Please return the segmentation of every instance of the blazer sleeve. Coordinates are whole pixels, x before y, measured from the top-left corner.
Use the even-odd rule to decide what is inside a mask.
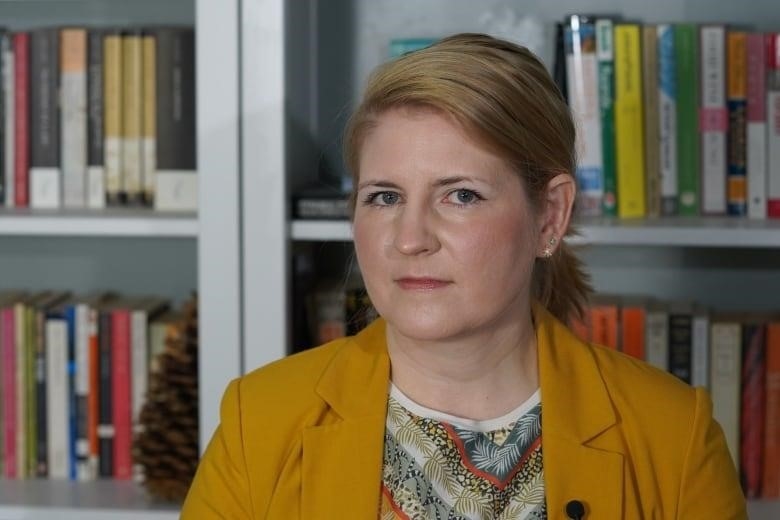
[[[229,385],[223,397],[220,412],[220,423],[200,461],[197,471],[184,503],[181,516],[182,520],[239,519],[248,519],[252,518],[247,469],[244,453],[244,440],[242,434],[240,392],[239,380],[234,380]]]
[[[746,503],[739,481],[735,466],[731,458],[722,429],[712,416],[712,404],[708,393],[700,388],[696,388],[696,400],[694,421],[684,464],[679,499],[677,519],[747,519]]]

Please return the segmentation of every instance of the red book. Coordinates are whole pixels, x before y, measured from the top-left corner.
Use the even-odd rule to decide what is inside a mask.
[[[130,335],[131,325],[130,309],[125,308],[117,308],[112,311],[111,337],[112,349],[112,390],[114,437],[113,450],[114,478],[122,480],[132,479],[132,428],[131,405],[131,339]]]
[[[746,323],[743,327],[742,347],[743,351],[742,378],[740,445],[740,475],[744,493],[747,498],[758,498],[761,491],[760,487],[761,483],[765,408],[765,376],[766,372],[765,355],[765,328],[764,324]]]
[[[4,476],[10,479],[17,478],[16,438],[17,422],[16,412],[17,408],[16,373],[15,316],[13,305],[0,309],[0,345],[2,349],[0,353],[2,372],[2,398],[3,458]]]
[[[767,499],[780,499],[780,321],[768,323],[766,333],[766,361],[764,441],[764,460],[761,497]]]
[[[591,324],[592,342],[615,350],[619,349],[619,310],[617,304],[601,303],[596,303],[590,308]]]
[[[29,207],[29,178],[30,156],[29,127],[29,54],[30,40],[29,33],[23,32],[13,34],[14,72],[14,198],[15,207]]]
[[[645,311],[644,307],[637,305],[622,307],[621,312],[622,336],[622,351],[627,354],[641,360],[645,360]]]

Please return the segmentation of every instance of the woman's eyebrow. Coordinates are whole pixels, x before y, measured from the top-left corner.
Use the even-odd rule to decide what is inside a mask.
[[[392,182],[383,180],[375,180],[371,181],[368,181],[358,184],[358,191],[366,187],[391,188],[401,190],[400,186]]]

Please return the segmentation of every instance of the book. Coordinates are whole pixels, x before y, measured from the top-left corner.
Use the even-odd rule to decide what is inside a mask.
[[[728,117],[726,107],[726,74],[725,29],[724,25],[705,25],[700,28],[700,116],[701,162],[701,211],[705,214],[724,214],[726,210],[726,135],[728,127]]]
[[[668,311],[666,305],[660,302],[650,302],[646,309],[645,327],[646,335],[645,342],[646,346],[645,351],[645,358],[647,362],[665,371],[669,371],[669,341],[668,337],[669,323]]]
[[[103,98],[104,102],[103,117],[103,125],[104,145],[103,149],[104,167],[104,174],[106,205],[111,206],[119,206],[124,202],[125,194],[123,190],[124,182],[122,176],[123,171],[122,160],[123,105],[122,56],[122,35],[117,31],[106,31],[103,40]]]
[[[104,111],[105,107],[104,90],[104,34],[102,30],[93,28],[88,31],[88,56],[87,93],[88,99],[87,122],[87,155],[86,206],[91,209],[103,209],[106,204],[105,164],[104,147]]]
[[[659,163],[661,182],[661,214],[665,216],[671,216],[678,214],[678,174],[677,151],[677,87],[675,42],[673,25],[660,23],[657,27],[658,92]]]
[[[710,379],[710,369],[709,365],[710,361],[710,340],[709,336],[710,322],[709,313],[707,309],[699,305],[695,305],[692,310],[691,323],[691,386],[709,389]]]
[[[140,31],[127,31],[121,36],[122,70],[122,114],[121,147],[122,153],[121,166],[122,192],[124,196],[123,201],[127,204],[136,206],[142,204],[144,196],[142,134],[144,110],[143,105],[143,43]]]
[[[740,474],[743,490],[747,498],[756,498],[760,497],[761,487],[765,402],[765,377],[766,371],[765,348],[765,325],[760,321],[749,320],[742,325],[741,407],[740,450]]]
[[[148,32],[142,33],[142,115],[143,115],[141,136],[142,162],[141,166],[143,182],[143,202],[148,205],[153,205],[156,180],[156,157],[157,153],[156,144],[157,140],[156,117],[156,54],[157,50],[155,35]]]
[[[693,24],[675,24],[674,29],[674,44],[676,60],[677,98],[677,158],[678,190],[678,213],[683,216],[697,216],[700,210],[699,105],[699,52],[697,26]]]
[[[12,184],[12,180],[7,178],[6,163],[2,156],[5,152],[7,138],[12,137],[12,134],[7,134],[5,122],[6,118],[6,99],[4,90],[6,86],[6,77],[7,73],[6,68],[5,56],[10,43],[7,30],[0,28],[0,206],[5,205],[6,195],[6,188],[7,184]]]
[[[14,124],[14,148],[13,152],[14,164],[14,207],[29,207],[30,132],[30,35],[26,32],[15,32],[13,38],[14,86],[13,84],[14,102],[13,116]]]
[[[570,109],[577,129],[575,145],[578,159],[575,176],[577,183],[577,211],[584,216],[596,216],[601,215],[602,200],[604,195],[603,174],[601,114],[599,100],[599,76],[596,49],[596,35],[594,22],[589,17],[573,15],[568,18],[564,34],[565,44],[568,97]]]
[[[3,174],[4,178],[4,200],[0,199],[0,203],[4,203],[7,208],[15,207],[15,158],[14,154],[15,146],[15,92],[14,87],[15,83],[14,60],[14,38],[12,33],[4,32],[0,38],[0,46],[2,69],[2,93],[4,110],[2,123],[5,137],[2,149]]]
[[[746,158],[747,164],[748,216],[752,219],[764,219],[767,215],[767,118],[766,91],[766,61],[764,35],[756,32],[747,35],[747,126],[746,133],[747,145]]]
[[[646,301],[635,299],[623,299],[620,311],[620,332],[622,336],[621,342],[622,352],[638,359],[644,360],[646,352],[645,338],[646,330]]]
[[[668,327],[669,341],[669,372],[677,377],[686,383],[691,384],[692,370],[693,326],[693,321],[692,308],[688,305],[674,304],[669,311],[669,323]]]
[[[614,25],[612,20],[607,18],[598,18],[596,22],[596,39],[598,66],[598,94],[601,123],[602,139],[603,185],[602,214],[606,216],[617,216],[617,181],[615,147],[614,104]]]
[[[712,321],[710,327],[711,343],[711,393],[713,408],[713,417],[720,425],[723,431],[729,451],[736,468],[739,468],[740,456],[739,442],[740,436],[740,413],[741,391],[740,387],[742,335],[740,322],[737,318],[722,316],[715,316]]]
[[[198,189],[196,165],[195,86],[195,42],[193,30],[188,28],[162,28],[155,31],[157,48],[156,67],[157,96],[156,107],[157,150],[156,163],[156,180],[154,200],[154,208],[161,211],[193,211],[197,209]]]
[[[765,402],[763,470],[761,480],[761,497],[765,499],[775,499],[780,498],[780,321],[773,319],[766,325],[766,351]]]
[[[640,28],[638,24],[619,23],[615,25],[615,121],[617,168],[618,214],[621,218],[640,218],[646,216],[645,193],[644,137],[642,75],[642,65]]]
[[[348,220],[351,216],[351,212],[349,199],[349,195],[338,189],[321,186],[317,186],[304,189],[293,196],[293,214],[294,218],[311,220]]]
[[[780,33],[767,33],[765,42],[766,46],[767,66],[766,74],[767,96],[766,109],[767,117],[767,148],[768,152],[767,161],[768,168],[767,173],[767,216],[773,218],[780,218]]]
[[[729,31],[727,35],[727,74],[728,82],[727,95],[728,117],[727,142],[727,188],[726,193],[728,214],[735,216],[747,216],[747,80],[747,33],[742,31]]]
[[[660,158],[660,137],[659,118],[655,116],[659,111],[659,91],[657,87],[659,83],[657,29],[655,25],[647,24],[642,27],[642,72],[644,82],[643,95],[644,125],[645,196],[646,216],[651,217],[659,217],[661,213],[661,183]]]
[[[132,383],[131,375],[132,371],[131,338],[131,311],[128,303],[123,301],[116,304],[111,311],[111,391],[112,423],[114,432],[112,450],[113,478],[119,480],[128,480],[132,478],[132,459],[131,455],[132,433],[131,401],[132,395],[131,387]]]
[[[71,463],[70,434],[68,427],[70,420],[71,397],[69,376],[68,325],[64,315],[64,308],[56,307],[47,313],[45,335],[46,348],[47,422],[47,454],[48,478],[53,479],[69,479],[71,475],[70,467]]]
[[[592,342],[616,350],[620,350],[620,345],[619,322],[620,318],[619,305],[619,298],[609,295],[595,295],[591,300],[589,312],[591,319],[590,329]]]
[[[60,82],[59,30],[54,28],[45,28],[32,31],[30,37],[30,97],[29,101],[30,133],[29,205],[34,208],[56,209],[62,206],[62,174],[60,168],[60,127],[59,94]]]
[[[67,208],[85,208],[87,204],[87,30],[78,28],[68,28],[61,31],[60,35],[61,63],[61,133],[62,197],[63,206]]]

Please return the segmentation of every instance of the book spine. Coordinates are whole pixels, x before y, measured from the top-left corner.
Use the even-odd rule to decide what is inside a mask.
[[[657,29],[658,89],[659,163],[661,182],[661,214],[665,216],[677,215],[678,209],[677,134],[677,94],[676,61],[674,30],[670,24],[659,24]]]
[[[767,144],[768,156],[767,207],[767,216],[773,218],[780,218],[780,33],[766,34],[767,76]]]
[[[4,90],[6,83],[5,79],[7,74],[5,58],[6,53],[9,48],[9,34],[6,30],[0,29],[0,206],[4,206],[6,198],[6,187],[10,179],[7,178],[6,163],[2,156],[5,150],[6,145],[6,141],[11,135],[6,133],[6,127],[5,123],[7,102]],[[0,456],[0,466],[2,459]]]
[[[638,306],[628,306],[621,309],[620,327],[622,335],[622,339],[621,344],[623,353],[639,359],[645,360],[645,308]]]
[[[702,177],[701,194],[702,213],[711,214],[723,214],[726,210],[726,134],[728,126],[728,115],[726,107],[725,27],[718,25],[700,27],[700,46],[701,50],[700,69],[701,80],[700,87],[701,104],[700,108],[701,160]]]
[[[99,396],[99,423],[97,431],[99,443],[99,477],[113,478],[113,452],[114,436],[113,413],[112,366],[112,322],[111,311],[100,311],[99,316],[99,323],[98,327],[99,341],[100,387]]]
[[[102,30],[96,29],[90,29],[88,33],[88,58],[87,93],[88,97],[87,132],[87,207],[94,209],[100,209],[105,207],[106,199],[104,148],[104,92],[103,88],[104,34]]]
[[[75,305],[75,323],[76,327],[75,342],[75,386],[74,390],[75,400],[75,425],[76,437],[75,441],[76,453],[76,479],[81,481],[92,480],[89,468],[89,449],[87,416],[88,412],[89,375],[89,336],[90,332],[89,315],[90,311],[89,306],[83,303]]]
[[[139,32],[122,35],[122,147],[122,160],[121,160],[123,187],[127,203],[137,205],[143,202],[142,153],[143,95],[143,89],[142,70],[143,66],[142,40]]]
[[[3,431],[3,445],[4,477],[10,479],[15,479],[17,475],[16,426],[17,419],[16,374],[15,321],[13,306],[0,309],[0,316],[2,320],[0,331],[2,342],[2,376],[3,419],[2,423]]]
[[[103,45],[103,68],[104,80],[103,85],[104,107],[104,150],[106,201],[108,206],[119,206],[123,200],[122,159],[122,130],[123,126],[122,117],[123,84],[122,77],[122,35],[117,33],[105,34]]]
[[[26,423],[25,427],[26,443],[26,463],[25,474],[29,477],[35,477],[37,468],[37,410],[36,355],[37,332],[35,324],[35,309],[31,306],[27,306],[25,310],[25,328],[26,372],[25,376],[26,394]]]
[[[5,204],[8,208],[15,206],[15,157],[14,153],[15,145],[15,90],[14,53],[13,34],[5,33],[2,38],[2,69],[3,103],[5,108],[4,117],[2,122],[6,137],[2,151],[4,155],[2,159],[4,166],[5,188]]]
[[[747,36],[746,32],[730,31],[727,37],[727,51],[728,87],[727,94],[728,114],[727,149],[728,153],[727,196],[727,210],[729,215],[740,216],[747,216],[747,82]]]
[[[764,38],[763,33],[752,33],[747,35],[747,178],[748,200],[748,216],[752,219],[764,219],[767,215],[766,185],[767,181],[767,151],[766,90],[766,62]]]
[[[661,309],[649,309],[646,314],[646,361],[656,367],[665,371],[669,370],[668,313]]]
[[[88,420],[88,428],[87,428],[89,448],[88,462],[90,479],[96,479],[98,475],[99,449],[98,429],[100,409],[100,345],[98,327],[98,313],[96,309],[89,308],[89,361]]]
[[[134,438],[144,430],[140,418],[148,387],[149,360],[148,355],[149,351],[148,338],[148,316],[145,310],[133,310],[131,316],[131,327],[132,377],[131,389],[132,393],[131,408]],[[137,463],[133,468],[133,479],[141,482],[143,475],[143,467]]]
[[[30,157],[29,118],[30,112],[29,95],[30,79],[29,75],[30,43],[30,34],[25,32],[14,33],[14,137],[14,207],[29,207],[29,179]]]
[[[67,422],[68,456],[68,478],[71,480],[78,480],[77,447],[77,408],[78,404],[76,390],[77,368],[77,337],[78,333],[77,326],[76,305],[70,305],[65,308],[64,316],[67,326],[67,364],[68,378],[67,382],[68,410]]]
[[[706,311],[700,309],[692,316],[692,339],[691,362],[691,385],[695,387],[709,388],[710,377],[709,360],[709,317]]]
[[[26,428],[28,403],[26,390],[27,386],[27,363],[28,353],[26,347],[25,306],[21,301],[14,306],[16,362],[15,380],[16,384],[16,448],[17,478],[23,479],[27,477],[26,448],[27,443]]]
[[[142,102],[143,106],[142,150],[143,156],[142,165],[144,202],[149,205],[153,205],[156,182],[156,153],[156,67],[156,39],[153,34],[147,33],[142,36],[143,68],[142,76],[143,84]]]
[[[592,321],[591,323],[592,339],[594,343],[602,345],[615,350],[619,350],[619,312],[616,305],[593,305],[590,312]]]
[[[86,29],[63,29],[60,34],[61,56],[61,138],[63,193],[63,206],[70,208],[84,208],[87,204],[87,39]]]
[[[155,33],[157,49],[156,70],[157,95],[156,110],[157,150],[156,163],[155,208],[159,210],[193,210],[197,208],[197,200],[195,112],[195,78],[194,32],[189,29],[160,29]]]
[[[669,372],[688,384],[691,384],[692,360],[692,316],[689,314],[670,313],[669,318]]]
[[[694,24],[676,24],[674,28],[676,59],[677,95],[677,134],[678,180],[678,213],[683,216],[698,216],[700,207],[700,176],[698,108],[699,68],[697,28]]]
[[[646,213],[645,200],[644,135],[643,110],[641,41],[639,25],[634,24],[616,24],[614,33],[615,41],[615,115],[618,190],[618,215],[623,218],[645,217]]]
[[[766,369],[764,347],[765,329],[763,325],[747,324],[743,328],[742,346],[743,350],[742,370],[741,419],[740,442],[740,473],[743,490],[747,498],[758,498],[760,494],[760,486],[764,425],[765,373]]]
[[[566,48],[568,97],[571,111],[577,127],[576,144],[578,159],[576,174],[577,183],[578,211],[585,216],[600,216],[603,196],[603,170],[601,132],[601,118],[598,94],[598,64],[596,52],[596,37],[594,24],[576,15],[571,17],[571,22],[565,29],[565,44]]]
[[[47,412],[48,432],[48,460],[49,478],[56,479],[68,479],[70,475],[69,467],[70,457],[68,428],[70,401],[68,365],[68,326],[65,320],[57,318],[49,318],[46,322],[47,374],[47,395],[48,408]]]
[[[114,439],[113,452],[114,468],[113,477],[120,480],[132,479],[132,454],[131,385],[131,333],[130,312],[126,309],[117,309],[112,312],[112,383]]]
[[[36,465],[35,476],[42,478],[48,477],[48,442],[47,419],[48,398],[46,369],[47,365],[46,354],[46,324],[45,313],[40,310],[35,314],[36,328],[36,347],[35,354],[36,370],[35,374],[36,392],[36,414],[37,418],[36,427]]]
[[[606,216],[617,216],[617,181],[615,147],[614,102],[614,54],[613,21],[609,19],[597,19],[596,24],[596,39],[598,63],[598,84],[599,88],[598,92],[602,137],[603,186],[602,213]]]
[[[59,33],[57,29],[41,29],[31,32],[30,93],[30,165],[29,178],[30,206],[36,208],[60,208],[62,200],[62,184],[60,164],[59,79],[60,75],[59,54]]]
[[[740,408],[741,336],[741,327],[739,323],[727,322],[718,322],[711,325],[711,391],[713,407],[713,417],[722,427],[728,447],[736,468],[739,468]]]
[[[661,187],[659,120],[657,116],[659,109],[658,74],[658,60],[657,27],[653,25],[643,25],[642,30],[642,68],[644,84],[643,93],[643,100],[645,141],[644,145],[646,214],[650,217],[657,217],[661,215]]]
[[[775,321],[767,324],[766,337],[766,386],[764,446],[764,456],[761,497],[765,499],[775,499],[780,498],[780,322]]]

